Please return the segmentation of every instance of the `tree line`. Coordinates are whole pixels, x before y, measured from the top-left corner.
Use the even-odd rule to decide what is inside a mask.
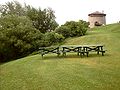
[[[52,46],[50,45],[61,43],[65,39],[69,37],[80,36],[86,35],[85,34],[86,32],[88,27],[88,23],[86,21],[80,20],[78,22],[74,21],[68,21],[63,25],[59,26],[59,25],[55,20],[56,18],[54,13],[55,13],[51,8],[43,9],[43,10],[40,8],[37,9],[29,5],[26,5],[26,3],[23,7],[19,2],[15,1],[11,1],[13,2],[8,2],[4,5],[0,5],[0,62],[8,61],[12,60],[26,56],[35,51],[36,51],[41,47]]]

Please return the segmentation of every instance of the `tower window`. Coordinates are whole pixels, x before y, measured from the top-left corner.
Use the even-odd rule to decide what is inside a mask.
[[[97,21],[93,24],[96,26],[101,26],[103,24],[101,24]]]

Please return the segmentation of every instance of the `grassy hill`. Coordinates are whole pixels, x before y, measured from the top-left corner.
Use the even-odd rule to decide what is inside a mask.
[[[0,65],[0,90],[120,90],[120,39],[120,24],[110,24],[112,25],[102,26],[104,27],[95,28],[87,32],[87,35],[82,37],[68,38],[65,42],[66,45],[71,44],[69,45],[78,44],[104,44],[107,51],[104,56],[94,54],[90,54],[90,56],[81,58],[74,53],[70,54],[63,58],[64,57],[56,57],[56,55],[52,54],[46,55],[43,60],[39,54],[19,59],[20,60],[13,61]]]

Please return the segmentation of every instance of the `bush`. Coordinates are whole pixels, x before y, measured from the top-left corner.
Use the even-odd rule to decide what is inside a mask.
[[[65,26],[60,26],[62,27],[57,28],[55,32],[59,34],[61,34],[66,38],[70,37],[71,33],[71,31],[69,27]]]
[[[62,42],[64,39],[64,37],[60,34],[53,32],[48,32],[44,34],[43,41],[43,46],[50,46],[50,45]]]
[[[63,35],[65,38],[69,37],[80,36],[86,35],[85,34],[88,28],[88,23],[86,21],[80,20],[77,22],[73,21],[67,22],[63,25],[56,29],[56,32]]]

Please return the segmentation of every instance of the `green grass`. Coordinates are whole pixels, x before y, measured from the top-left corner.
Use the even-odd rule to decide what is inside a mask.
[[[67,39],[65,44],[67,45],[80,44],[104,44],[107,51],[104,56],[93,54],[95,53],[89,55],[91,56],[81,58],[74,53],[70,54],[63,58],[64,57],[58,57],[54,54],[50,54],[45,56],[43,60],[40,55],[36,55],[30,56],[13,61],[0,65],[0,90],[120,90],[120,39],[120,24],[112,24],[114,25],[109,25],[102,27],[92,29],[94,30],[88,31],[86,36],[80,37],[71,38]]]

